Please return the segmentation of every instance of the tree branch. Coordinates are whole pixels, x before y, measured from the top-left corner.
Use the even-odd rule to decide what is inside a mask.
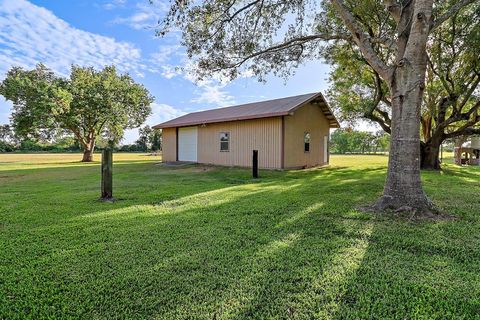
[[[391,126],[390,128],[391,123],[390,119],[387,113],[379,109],[378,106],[383,99],[384,95],[382,88],[382,83],[378,73],[374,71],[375,83],[375,97],[374,101],[369,109],[364,113],[364,117],[378,123],[382,128],[387,133],[391,134]],[[379,113],[383,119],[373,113],[375,112]]]
[[[464,98],[460,103],[459,106],[459,108],[461,111],[466,104],[469,99],[475,91],[479,85],[480,83],[480,74],[475,76],[478,78],[472,83],[467,84],[467,87],[469,84],[473,84],[472,85],[467,91]],[[478,103],[477,104],[478,106]]]
[[[83,147],[87,148],[87,143],[84,138],[80,133],[78,129],[74,127],[70,128],[69,128],[74,134],[78,140],[82,145]]]
[[[479,0],[460,0],[455,4],[450,7],[444,14],[433,21],[430,30],[430,32],[437,28],[438,27],[447,20],[457,13],[463,8]]]
[[[401,14],[402,9],[400,4],[395,0],[385,0],[384,3],[387,10],[397,23],[399,23],[400,22]]]
[[[369,64],[386,82],[390,84],[392,75],[392,69],[390,68],[382,61],[374,50],[372,46],[370,37],[361,29],[356,20],[350,11],[346,6],[342,0],[331,0],[344,23],[349,30],[353,36],[353,39],[358,46],[363,55]]]
[[[264,2],[261,0],[256,0],[246,5],[239,9],[231,15],[228,19],[224,20],[226,22],[231,22],[237,15],[251,7],[257,4],[257,3]],[[234,1],[230,7],[236,2]]]
[[[454,95],[453,90],[448,84],[444,77],[436,70],[434,65],[431,59],[429,54],[427,54],[427,61],[430,67],[432,72],[438,77],[446,91],[452,96]]]
[[[338,34],[334,35],[324,34],[314,34],[290,39],[284,42],[264,49],[253,53],[247,56],[240,59],[240,61],[232,63],[226,67],[228,69],[240,67],[242,65],[247,61],[251,59],[267,53],[279,51],[291,47],[296,46],[300,46],[307,42],[311,41],[320,40],[328,41],[333,40],[350,40],[352,36],[345,34]],[[217,72],[222,70],[224,68],[213,69],[212,72]]]
[[[472,128],[468,127],[470,128],[464,128],[450,133],[445,135],[445,138],[448,139],[457,137],[462,136],[479,135],[480,133],[480,128]]]
[[[480,109],[480,100],[476,102],[466,113],[462,113],[461,116],[463,118],[469,119],[472,114]]]
[[[451,99],[452,96],[449,96],[442,99],[438,107],[438,114],[435,120],[436,120],[437,124],[437,130],[439,130],[443,131],[444,129],[448,124],[445,123],[447,110],[448,106],[452,104]]]
[[[366,118],[371,120],[379,124],[386,133],[391,134],[391,127],[383,120],[379,117],[373,114],[369,114],[371,115],[365,115]]]

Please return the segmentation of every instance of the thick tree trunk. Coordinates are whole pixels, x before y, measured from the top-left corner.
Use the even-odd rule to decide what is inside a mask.
[[[375,205],[375,209],[379,210],[408,208],[424,210],[430,210],[431,204],[422,189],[420,171],[420,144],[419,111],[419,98],[421,99],[421,89],[417,88],[409,92],[404,86],[401,86],[393,92],[393,96],[399,97],[393,101],[392,130],[389,158],[387,177],[384,189],[384,194]]]
[[[93,160],[93,154],[95,145],[94,140],[93,142],[89,142],[85,148],[84,146],[84,151],[83,155],[82,162],[92,162]]]
[[[92,162],[93,160],[93,150],[91,150],[85,149],[83,155],[82,162]]]
[[[433,211],[434,207],[422,189],[420,170],[420,114],[423,92],[425,85],[425,76],[427,63],[426,54],[426,45],[432,8],[432,1],[417,1],[412,15],[412,24],[409,36],[405,43],[404,52],[393,73],[390,87],[392,99],[392,126],[391,141],[387,176],[383,195],[374,206],[374,210],[381,211],[391,209],[401,211]]]
[[[421,169],[426,170],[441,170],[440,156],[439,158],[440,152],[441,140],[431,140],[421,144]]]

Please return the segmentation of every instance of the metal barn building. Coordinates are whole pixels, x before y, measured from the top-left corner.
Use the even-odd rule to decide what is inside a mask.
[[[229,107],[191,113],[155,126],[154,128],[163,130],[163,162],[184,161],[227,166],[235,166],[248,167],[252,165],[252,150],[258,150],[258,162],[260,168],[277,169],[296,169],[329,164],[329,151],[328,144],[330,128],[338,128],[339,124],[321,93],[312,93],[302,95]]]

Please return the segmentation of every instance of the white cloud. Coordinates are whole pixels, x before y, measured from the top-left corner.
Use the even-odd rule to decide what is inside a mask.
[[[182,74],[181,66],[177,67],[173,64],[183,63],[185,55],[181,45],[177,44],[164,44],[158,47],[156,52],[150,54],[150,58],[148,59],[149,71],[153,73],[157,73],[161,74],[164,78],[169,79]]]
[[[169,4],[163,1],[153,1],[153,4],[145,3],[139,3],[137,4],[134,12],[130,16],[124,17],[118,17],[111,21],[111,23],[116,24],[122,24],[127,25],[134,29],[138,30],[143,29],[150,29],[158,25],[159,21],[164,17],[166,13],[169,9]]]
[[[180,69],[170,65],[165,65],[160,68],[162,68],[161,75],[167,79],[171,79],[182,74],[182,72]]]
[[[164,64],[170,60],[173,56],[177,56],[183,58],[184,54],[181,50],[182,46],[178,44],[170,45],[166,44],[159,47],[157,52],[151,54],[150,56],[153,63],[160,65],[160,64]]]
[[[185,114],[183,111],[167,104],[152,103],[151,105],[152,109],[152,115],[147,119],[146,123],[151,126],[170,120]]]
[[[171,79],[175,77],[180,77],[197,85],[197,89],[195,91],[196,97],[191,100],[191,102],[207,105],[220,107],[234,103],[233,97],[224,89],[229,82],[229,80],[219,75],[212,75],[210,80],[197,82],[195,77],[193,64],[187,58],[185,52],[180,45],[180,35],[178,29],[168,33],[168,37],[162,39],[174,44],[166,44],[159,47],[158,51],[150,55],[149,64],[149,72],[160,73],[165,79]],[[136,29],[150,29],[158,25],[159,20],[168,12],[169,6],[168,2],[164,1],[154,1],[153,5],[143,4],[137,4],[136,9],[130,16],[126,17],[117,18],[111,23],[120,24],[124,24]]]
[[[221,75],[221,73],[213,73],[208,80],[197,81],[193,70],[193,66],[190,62],[186,68],[186,72],[184,75],[185,79],[197,84],[199,90],[197,90],[197,97],[191,100],[191,102],[200,103],[204,103],[217,106],[218,107],[223,107],[237,103],[225,88],[231,83],[231,80]],[[240,74],[237,78],[248,78],[253,76],[252,73],[247,71]]]
[[[10,120],[9,118],[12,111],[12,103],[9,101],[5,101],[0,95],[0,125],[3,124],[8,124]]]
[[[231,95],[229,95],[227,91],[223,90],[226,84],[219,84],[212,81],[206,81],[198,83],[199,89],[197,93],[197,97],[191,100],[191,102],[198,103],[202,103],[214,105],[218,107],[222,107],[234,104],[236,102]]]
[[[47,10],[24,0],[0,0],[0,78],[2,78],[5,72],[13,66],[31,68],[40,61],[59,74],[68,75],[71,64],[94,66],[98,68],[114,63],[122,72],[130,72],[140,76],[146,71],[162,73],[164,69],[158,70],[147,61],[141,59],[141,51],[133,45],[125,42],[119,42],[112,38],[76,29]],[[147,119],[147,124],[153,125],[180,116],[183,112],[169,105],[152,103],[153,114]],[[7,123],[11,110],[11,103],[0,100],[0,123]],[[154,56],[158,61],[165,61],[178,47],[173,45],[160,48],[160,52]],[[136,130],[130,130],[129,135],[133,135],[129,140],[136,140]],[[120,6],[124,1],[111,1]]]
[[[168,79],[171,79],[178,76],[196,85],[197,87],[194,92],[197,96],[189,101],[191,102],[218,107],[223,107],[235,103],[235,101],[231,95],[224,89],[230,82],[229,80],[218,75],[213,74],[210,79],[198,81],[195,75],[193,63],[186,59],[184,54],[180,66],[176,67],[169,64],[165,64],[160,67],[162,76]]]
[[[197,82],[198,87],[201,89],[196,98],[192,99],[192,102],[201,103],[206,103],[215,105],[218,107],[224,107],[236,103],[233,97],[224,89],[227,85],[231,83],[230,79],[223,76],[219,73],[211,74],[210,80],[206,80]],[[248,78],[253,76],[253,72],[247,71],[240,74],[237,78]],[[185,77],[194,83],[195,78],[193,73],[191,72]]]
[[[114,63],[120,71],[133,73],[141,77],[146,67],[141,61],[141,51],[135,45],[125,42],[119,42],[112,38],[84,31],[73,27],[57,17],[50,11],[24,0],[5,0],[0,3],[0,74],[4,72],[13,66],[20,66],[31,69],[37,62],[42,62],[60,74],[68,74],[71,64],[88,65],[99,68]]]
[[[101,3],[101,8],[102,7],[107,10],[111,10],[116,8],[119,7],[124,7],[126,3],[126,0],[110,0],[112,1],[107,1],[102,4]]]
[[[167,104],[152,103],[151,108],[152,106],[152,115],[147,119],[146,123],[150,126],[156,125],[180,116],[186,114],[183,111]],[[138,133],[138,129],[133,129],[129,130],[126,130],[124,137],[121,144],[131,144],[135,142],[138,138],[139,134]]]

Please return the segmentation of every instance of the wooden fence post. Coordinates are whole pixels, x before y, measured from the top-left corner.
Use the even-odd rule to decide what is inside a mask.
[[[112,200],[113,179],[112,172],[113,166],[113,162],[112,149],[107,148],[102,151],[102,157],[101,172],[102,176],[101,181],[101,200]]]
[[[253,150],[253,157],[252,172],[253,178],[258,178],[258,150]]]

